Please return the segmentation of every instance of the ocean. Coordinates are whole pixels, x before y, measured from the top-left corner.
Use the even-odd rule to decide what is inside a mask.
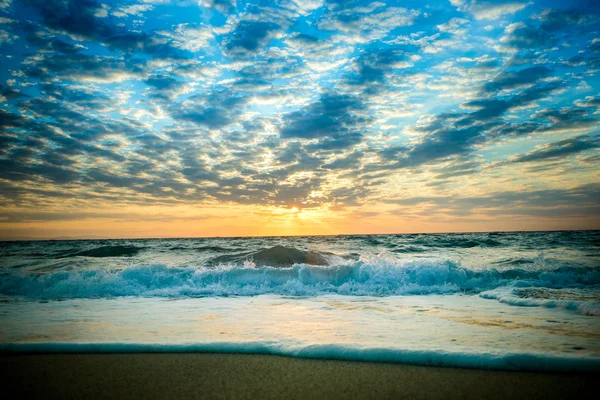
[[[600,231],[564,231],[552,232],[368,235],[289,237],[20,241],[0,243],[0,352],[217,352],[273,354],[302,357],[373,361],[495,369],[554,371],[600,370]]]

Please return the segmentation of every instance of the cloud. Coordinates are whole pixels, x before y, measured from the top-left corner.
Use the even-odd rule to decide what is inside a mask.
[[[524,155],[512,157],[510,161],[518,163],[543,161],[560,159],[589,150],[599,148],[600,146],[600,137],[594,137],[584,135],[567,139],[541,146],[530,152]]]
[[[6,45],[11,43],[18,39],[18,36],[12,34],[4,30],[0,29],[0,45]]]
[[[448,179],[460,176],[469,175],[478,173],[481,169],[481,163],[473,161],[466,159],[459,159],[443,167],[443,168],[438,170],[434,170],[434,172],[439,173],[435,177],[435,179]]]
[[[502,90],[510,90],[518,88],[529,87],[552,74],[552,70],[544,66],[533,66],[535,67],[524,68],[517,71],[503,71],[496,75],[492,81],[483,86],[483,91],[490,93]]]
[[[56,32],[66,34],[77,40],[96,40],[108,37],[114,32],[113,28],[101,19],[97,18],[95,14],[102,9],[101,4],[94,0],[68,0],[64,1],[52,0],[23,0],[24,4],[29,7],[34,8],[38,11],[43,20],[44,24],[50,29]]]
[[[53,102],[65,102],[75,104],[80,108],[91,110],[106,110],[110,109],[109,105],[111,100],[109,96],[94,88],[84,87],[74,87],[69,85],[63,84],[46,83],[39,86],[41,90],[44,94],[51,96]],[[48,111],[48,116],[50,116],[54,113]]]
[[[145,73],[146,69],[146,65],[144,61],[136,59],[125,59],[121,57],[111,56],[89,55],[76,53],[74,54],[56,54],[52,56],[44,56],[32,58],[24,63],[25,67],[23,70],[24,74],[32,78],[45,79],[51,76],[61,79],[90,82],[100,82],[104,83],[113,82],[121,82],[125,80],[141,78]]]
[[[387,75],[398,69],[406,68],[412,65],[406,59],[405,52],[399,49],[393,48],[387,48],[380,50],[372,49],[354,60],[352,64],[352,71],[342,85],[343,87],[352,90],[362,90],[372,94],[377,94],[382,90],[387,81]]]
[[[153,6],[149,4],[135,4],[131,5],[121,6],[112,11],[111,14],[112,15],[119,18],[126,18],[130,16],[142,17],[145,12],[153,9]],[[102,15],[105,13],[96,11],[95,16]]]
[[[594,113],[596,114],[600,114],[600,95],[595,95],[597,96],[587,96],[584,101],[579,100],[575,102],[576,105],[580,107],[594,107],[598,110]]]
[[[235,123],[237,118],[242,112],[241,107],[248,101],[247,97],[240,96],[228,89],[214,90],[208,97],[200,96],[193,96],[172,108],[171,114],[174,119],[191,122],[197,125],[203,126],[210,129],[221,128]]]
[[[370,119],[364,114],[365,106],[358,97],[340,94],[333,92],[327,92],[322,94],[317,102],[312,103],[301,110],[293,112],[283,116],[283,126],[280,131],[281,138],[286,139],[295,138],[299,139],[318,140],[317,144],[312,146],[316,149],[344,148],[360,143],[362,136],[361,129]]]
[[[582,129],[587,130],[596,126],[600,121],[596,118],[594,118],[589,115],[589,111],[584,108],[563,107],[561,108],[548,108],[539,110],[532,115],[532,119],[537,120],[541,122],[548,121],[544,126],[538,128],[538,132],[548,133],[567,132],[571,133]]]
[[[195,25],[193,24],[185,23],[176,25],[172,31],[159,31],[158,33],[163,36],[173,39],[171,46],[184,50],[196,52],[202,49],[210,49],[212,40],[215,38],[209,26],[202,24]]]
[[[151,98],[159,100],[171,101],[185,92],[185,84],[171,75],[165,74],[151,74],[144,82],[151,88],[147,93]]]
[[[325,14],[318,23],[318,28],[325,31],[337,31],[344,34],[337,37],[339,40],[344,41],[360,43],[367,43],[384,37],[391,31],[399,27],[410,26],[414,24],[416,19],[421,13],[417,10],[409,10],[405,8],[395,7],[386,7],[384,3],[374,2],[367,6],[345,7],[339,7]]]
[[[548,49],[556,45],[567,37],[578,35],[585,33],[584,26],[591,24],[597,24],[600,20],[597,16],[585,12],[581,10],[546,10],[540,14],[534,19],[527,22],[517,22],[509,24],[505,29],[504,36],[499,39],[500,45],[495,48],[499,51],[509,53],[513,52],[526,51],[533,49]]]
[[[496,20],[508,15],[510,15],[522,10],[532,3],[510,2],[503,2],[497,1],[491,2],[472,0],[451,0],[451,3],[456,6],[459,11],[471,13],[476,20]]]
[[[223,50],[229,55],[241,57],[247,57],[255,55],[262,51],[264,47],[274,38],[281,34],[282,30],[281,26],[271,22],[253,21],[241,21],[225,39],[221,43]]]
[[[2,129],[15,128],[26,126],[27,120],[19,115],[0,109],[0,126]]]
[[[435,6],[411,3],[413,9],[397,7],[400,2],[345,0],[290,0],[275,2],[204,1],[185,6],[164,1],[114,2],[59,0],[26,0],[1,11],[0,24],[12,42],[1,55],[5,67],[0,86],[0,186],[2,206],[40,211],[59,203],[71,207],[91,200],[117,206],[121,204],[186,206],[203,204],[320,207],[355,206],[355,215],[368,215],[357,208],[403,197],[410,190],[419,190],[423,213],[448,201],[455,215],[475,211],[500,216],[518,196],[509,189],[562,187],[564,199],[574,196],[567,183],[592,181],[597,164],[599,96],[582,97],[577,85],[587,81],[591,93],[598,93],[596,74],[600,67],[597,14],[575,4],[572,9],[543,10],[544,5],[515,1],[496,2],[452,1],[462,14],[446,2]],[[565,204],[536,206],[532,202],[518,212],[545,215]],[[522,168],[523,174],[501,175],[501,170]],[[461,191],[462,202],[449,195]],[[518,148],[534,149],[522,155]],[[498,193],[499,202],[489,200]]]
[[[422,138],[412,146],[408,147],[401,146],[397,151],[383,153],[388,161],[395,161],[386,168],[398,168],[415,167],[452,156],[461,155],[471,152],[476,145],[481,144],[489,140],[496,140],[507,133],[503,128],[507,128],[498,118],[512,109],[524,106],[542,98],[563,87],[563,82],[552,82],[539,84],[506,98],[481,98],[463,103],[463,107],[476,110],[470,113],[445,112],[435,116],[410,128],[413,132]]]
[[[443,24],[437,25],[437,29],[441,32],[447,32],[456,35],[461,35],[465,34],[470,23],[468,20],[461,18],[453,18]]]
[[[95,0],[23,0],[26,6],[36,9],[41,17],[45,27],[54,33],[67,35],[74,41],[99,41],[112,49],[126,53],[134,53],[138,52],[145,53],[157,58],[186,58],[167,42],[162,42],[152,35],[145,32],[128,30],[117,24],[110,24],[107,19],[102,17],[103,6]],[[139,12],[137,8],[130,12]]]
[[[201,0],[197,3],[202,6],[214,8],[223,14],[229,14],[235,11],[237,5],[235,0]]]
[[[20,90],[11,88],[11,87],[1,84],[0,85],[0,101],[3,102],[9,100],[16,99],[25,96]]]
[[[555,218],[559,216],[564,218],[583,217],[596,217],[600,215],[600,206],[597,201],[600,195],[600,185],[595,183],[576,186],[571,188],[535,189],[516,191],[495,191],[483,196],[465,196],[411,197],[400,199],[388,200],[387,203],[413,207],[418,205],[427,206],[423,211],[434,219],[438,214],[464,216],[482,214],[494,216],[506,216],[510,215]]]

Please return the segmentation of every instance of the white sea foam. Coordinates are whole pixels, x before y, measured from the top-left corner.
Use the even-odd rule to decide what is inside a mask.
[[[0,327],[0,352],[217,352],[274,354],[301,357],[390,362],[477,368],[562,371],[579,370],[600,370],[600,347],[598,336],[600,320],[555,309],[516,308],[497,302],[491,302],[476,296],[452,295],[365,297],[331,295],[306,298],[289,298],[271,295],[253,297],[173,299],[149,298],[81,299],[47,303],[19,302],[2,304],[3,323]]]
[[[22,343],[0,344],[0,352],[11,353],[191,353],[219,353],[280,355],[305,358],[379,362],[404,363],[417,365],[510,370],[555,371],[600,371],[600,359],[592,357],[563,357],[544,354],[495,353],[483,354],[456,353],[440,351],[424,351],[387,348],[359,348],[348,345],[318,345],[303,347],[285,347],[272,342],[226,342],[222,343],[173,344],[95,343]]]
[[[301,264],[285,267],[258,267],[251,263],[220,265],[213,267],[170,267],[163,265],[143,265],[119,269],[90,269],[53,272],[41,274],[16,271],[5,271],[0,273],[0,294],[26,297],[36,299],[86,298],[126,296],[163,297],[250,296],[265,294],[308,296],[328,294],[357,295],[361,296],[420,295],[464,292],[475,293],[509,285],[522,285],[557,288],[576,286],[592,286],[600,284],[600,269],[569,268],[529,270],[516,269],[506,270],[487,269],[473,270],[451,261],[403,261],[382,257],[373,257],[357,261],[348,261],[343,264],[324,266]]]
[[[584,300],[568,299],[560,298],[560,294],[555,293],[556,298],[546,298],[524,297],[518,295],[518,289],[513,286],[503,287],[483,292],[479,294],[482,298],[489,299],[494,299],[506,304],[516,306],[533,307],[562,308],[578,312],[582,314],[593,316],[600,316],[600,302],[597,297],[590,302],[590,299]],[[596,288],[596,296],[600,296],[600,288]]]

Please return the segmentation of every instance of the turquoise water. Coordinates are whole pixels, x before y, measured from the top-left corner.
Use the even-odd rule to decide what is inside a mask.
[[[270,353],[306,357],[320,357],[440,365],[537,370],[567,370],[600,369],[600,231],[581,231],[577,232],[543,232],[405,235],[188,239],[4,242],[0,248],[0,350],[7,351],[214,351]]]

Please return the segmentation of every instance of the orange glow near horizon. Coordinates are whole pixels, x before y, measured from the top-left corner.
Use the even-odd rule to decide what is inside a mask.
[[[384,205],[371,208],[379,211],[364,212],[359,208],[332,209],[327,207],[318,208],[238,206],[218,206],[200,209],[189,207],[137,207],[125,208],[118,213],[114,210],[105,210],[106,218],[96,217],[67,220],[10,222],[0,220],[0,240],[21,239],[104,238],[210,237],[334,235],[343,234],[370,234],[415,233],[495,231],[587,229],[596,229],[595,221],[588,219],[524,218],[520,216],[508,216],[502,219],[493,219],[481,214],[468,219],[451,218],[440,213],[424,217],[411,207],[400,210]],[[94,215],[102,214],[98,210]]]

